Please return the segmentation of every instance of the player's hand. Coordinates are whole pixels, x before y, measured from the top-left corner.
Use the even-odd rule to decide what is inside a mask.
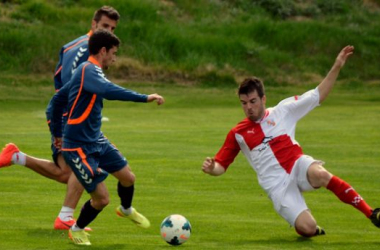
[[[165,100],[163,97],[155,93],[155,94],[148,95],[148,99],[147,101],[149,102],[156,101],[158,105],[160,105],[164,104]]]
[[[203,163],[202,170],[203,172],[208,174],[212,173],[215,168],[215,159],[213,158],[207,157]]]
[[[54,137],[54,143],[53,141],[54,146],[58,149],[61,149],[62,147],[62,137]]]
[[[354,51],[354,46],[348,45],[341,50],[336,59],[336,63],[340,68],[343,67],[348,57],[352,55]]]

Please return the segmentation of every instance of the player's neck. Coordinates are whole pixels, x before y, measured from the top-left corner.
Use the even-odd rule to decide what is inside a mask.
[[[102,56],[99,54],[95,55],[91,55],[88,60],[89,61],[98,66],[102,68],[103,66],[101,62],[102,62]]]

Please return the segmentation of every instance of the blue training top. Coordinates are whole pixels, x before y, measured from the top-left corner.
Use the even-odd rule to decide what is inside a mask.
[[[65,85],[70,79],[77,67],[82,63],[88,60],[89,54],[88,45],[88,41],[93,32],[89,31],[87,34],[80,37],[68,43],[61,48],[59,56],[59,61],[56,66],[54,77],[55,89],[57,91]]]
[[[59,60],[56,66],[54,77],[55,90],[58,91],[70,80],[73,74],[79,65],[84,62],[88,60],[89,56],[88,43],[90,36],[94,33],[90,30],[87,34],[80,37],[68,43],[61,48],[59,55]],[[52,110],[51,104],[51,100],[46,109],[47,115],[50,120],[51,108]],[[66,121],[66,119],[63,119],[64,124]]]
[[[62,115],[66,106],[69,113],[67,123],[64,128],[64,133],[63,141],[71,143],[92,143],[97,141],[101,133],[101,111],[103,107],[103,99],[139,102],[147,102],[148,95],[138,93],[119,86],[109,81],[105,76],[99,63],[94,57],[90,56],[88,61],[80,65],[74,73],[70,81],[61,88],[53,97],[51,101],[52,107],[51,113],[52,117],[50,126],[53,136],[58,137],[62,137]]]

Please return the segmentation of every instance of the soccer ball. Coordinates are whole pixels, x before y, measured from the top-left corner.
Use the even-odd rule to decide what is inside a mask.
[[[189,239],[191,232],[191,227],[190,222],[183,216],[178,214],[174,214],[167,217],[162,221],[160,230],[162,238],[168,243],[172,245],[180,245],[184,243]]]

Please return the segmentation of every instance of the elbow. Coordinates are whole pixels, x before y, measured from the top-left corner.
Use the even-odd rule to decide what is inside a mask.
[[[328,91],[326,91],[320,86],[318,86],[319,98],[319,104],[321,104],[326,98],[328,94]]]
[[[327,94],[321,93],[320,92],[319,100],[319,104],[320,104],[327,98],[328,94],[326,93]]]
[[[226,172],[226,168],[224,167],[220,164],[216,162],[216,165],[212,174],[214,176],[219,176],[225,173]]]

